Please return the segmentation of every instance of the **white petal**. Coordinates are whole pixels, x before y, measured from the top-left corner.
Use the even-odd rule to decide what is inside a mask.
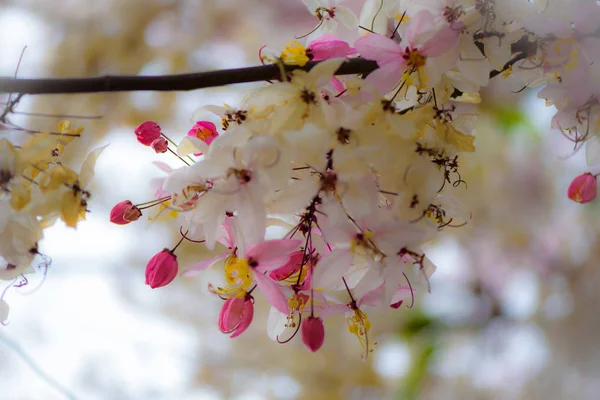
[[[600,165],[600,138],[596,135],[588,139],[586,143],[586,162],[589,167],[596,166]]]
[[[342,281],[342,276],[348,273],[353,262],[353,254],[348,250],[338,250],[336,249],[322,258],[314,272],[313,285],[320,288],[336,288]]]
[[[177,153],[180,157],[184,157],[193,154],[197,153],[201,153],[206,154],[208,151],[208,147],[203,141],[195,137],[187,136],[183,138],[177,148]]]
[[[8,319],[9,311],[9,306],[4,300],[0,300],[0,322],[3,322],[7,320]]]
[[[343,6],[335,6],[335,19],[342,23],[346,28],[351,29],[356,29],[358,26],[358,19],[354,13],[348,8]]]
[[[90,152],[84,161],[82,165],[81,170],[79,177],[80,186],[83,188],[87,187],[94,176],[94,169],[97,159],[103,151],[108,145],[105,145]]]
[[[312,86],[315,88],[319,88],[327,84],[331,79],[334,74],[339,68],[344,61],[344,58],[333,58],[319,63],[314,67],[310,71],[307,76],[307,84]]]
[[[281,336],[286,329],[287,318],[287,314],[282,313],[275,308],[271,306],[267,323],[267,331],[269,338],[276,342],[278,336]]]

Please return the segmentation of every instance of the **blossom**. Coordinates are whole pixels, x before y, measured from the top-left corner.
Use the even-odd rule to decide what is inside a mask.
[[[426,10],[421,10],[411,21],[406,31],[401,44],[383,35],[377,34],[364,35],[355,42],[355,47],[362,57],[377,61],[379,68],[368,76],[367,80],[379,93],[384,94],[396,86],[406,71],[409,78],[412,73],[416,73],[418,77],[417,86],[422,87],[430,87],[436,84],[441,76],[440,71],[447,69],[452,65],[441,66],[428,59],[439,57],[448,52],[456,43],[460,34],[449,26],[436,30],[435,28],[432,14]],[[422,41],[423,34],[435,30],[433,36],[426,41]]]
[[[144,145],[149,146],[156,140],[161,136],[161,130],[159,126],[156,122],[150,121],[146,121],[138,125],[134,130],[134,132],[138,141],[139,142]]]
[[[248,294],[241,297],[232,297],[226,300],[222,307],[218,320],[218,324],[220,331],[227,334],[232,333],[231,338],[234,338],[242,334],[252,322],[254,311],[254,300],[252,296]]]
[[[268,273],[287,264],[290,254],[300,245],[301,241],[283,239],[267,241],[247,247],[241,256],[233,254],[227,257],[225,265],[225,274],[229,285],[223,288],[218,287],[211,289],[217,294],[225,296],[237,296],[241,293],[250,291],[253,282],[271,305],[281,312],[287,313],[288,309],[287,299],[278,284],[269,277]]]
[[[578,176],[573,180],[569,186],[567,193],[568,197],[572,200],[579,203],[586,203],[592,201],[596,198],[597,194],[597,177],[588,172]]]
[[[207,146],[211,144],[214,139],[218,136],[218,132],[213,122],[207,121],[197,121],[192,128],[188,131],[187,136],[194,137],[200,140],[207,145]],[[202,155],[202,152],[193,154],[197,156]]]
[[[153,289],[165,286],[172,282],[178,273],[178,267],[177,256],[170,250],[165,248],[150,259],[146,267],[146,284],[148,285]]]
[[[310,33],[309,37],[317,36],[335,31],[338,25],[339,21],[348,29],[355,29],[358,25],[358,20],[355,14],[347,7],[339,5],[345,1],[343,0],[302,0],[309,11],[319,19],[319,24]]]
[[[322,319],[317,317],[310,316],[310,317],[302,322],[301,333],[302,331],[302,340],[305,345],[310,351],[315,352],[320,349],[324,342],[325,335],[325,331]]]
[[[115,224],[124,225],[134,221],[137,221],[142,214],[138,207],[134,205],[128,200],[119,203],[114,206],[111,211],[110,216],[110,221]]]

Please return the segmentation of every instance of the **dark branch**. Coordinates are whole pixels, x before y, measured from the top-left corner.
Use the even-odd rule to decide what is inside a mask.
[[[265,81],[281,79],[281,72],[279,66],[272,64],[260,66],[175,75],[155,76],[108,76],[85,78],[18,79],[5,77],[0,79],[0,93],[35,94],[66,94],[112,92],[153,91],[186,91],[204,88],[223,86],[238,83]],[[536,52],[537,44],[528,41],[527,35],[512,45],[512,51],[517,54],[499,71],[491,71],[490,78],[500,74],[517,62],[527,58]],[[377,62],[359,58],[345,60],[335,75],[360,74],[364,77],[377,68]],[[320,62],[309,62],[304,67],[292,66],[285,66],[285,71],[289,72],[300,69],[308,71]]]
[[[0,93],[39,94],[63,94],[138,91],[186,91],[204,88],[222,86],[239,83],[275,80],[280,79],[280,69],[276,64],[261,66],[175,75],[157,76],[107,76],[87,78],[41,79],[26,79],[0,78]],[[377,68],[376,62],[360,58],[345,61],[338,70],[335,75],[356,74],[368,74]],[[303,67],[293,66],[284,66],[287,72],[299,69],[308,71],[319,62],[310,62]]]

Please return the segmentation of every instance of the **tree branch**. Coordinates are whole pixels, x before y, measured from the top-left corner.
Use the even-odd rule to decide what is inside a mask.
[[[239,83],[275,80],[280,79],[280,69],[276,64],[260,66],[175,75],[155,76],[107,76],[86,78],[30,79],[0,78],[0,93],[39,94],[64,94],[137,91],[186,91],[204,88],[222,86]],[[359,58],[346,60],[337,71],[335,75],[358,74],[368,74],[377,68],[377,62]],[[320,62],[309,62],[304,67],[292,66],[285,66],[286,73],[298,69],[308,71]]]

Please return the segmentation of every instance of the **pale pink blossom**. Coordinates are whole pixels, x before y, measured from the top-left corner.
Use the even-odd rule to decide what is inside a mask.
[[[443,69],[450,68],[453,64],[449,64],[442,69],[429,59],[439,57],[448,52],[456,45],[460,36],[460,31],[456,31],[449,25],[437,30],[431,12],[422,9],[410,22],[401,43],[398,43],[386,36],[378,34],[370,34],[360,37],[355,43],[355,48],[362,57],[371,60],[377,61],[379,68],[371,73],[366,79],[380,94],[384,94],[392,90],[401,80],[405,72],[417,73],[420,86],[434,86],[439,80]],[[430,39],[423,40],[426,36]]]

